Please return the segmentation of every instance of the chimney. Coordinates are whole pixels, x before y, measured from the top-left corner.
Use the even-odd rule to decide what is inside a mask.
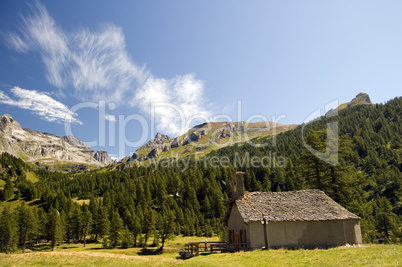
[[[234,173],[233,172],[232,177],[233,194],[232,197],[234,199],[242,199],[244,196],[244,180],[243,175],[246,173],[239,171],[238,171]]]

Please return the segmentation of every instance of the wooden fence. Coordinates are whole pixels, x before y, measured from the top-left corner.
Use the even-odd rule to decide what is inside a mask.
[[[220,251],[221,252],[230,252],[242,250],[246,250],[247,248],[247,243],[238,243],[216,242],[193,242],[191,243],[186,243],[184,247],[184,250],[179,252],[182,258],[188,258],[194,256],[198,256],[200,252],[205,253],[211,253]]]

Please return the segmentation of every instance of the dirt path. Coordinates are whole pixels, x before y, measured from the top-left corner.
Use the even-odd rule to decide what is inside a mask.
[[[107,253],[93,252],[86,252],[88,251],[82,252],[81,251],[75,252],[64,252],[54,251],[52,252],[39,252],[20,254],[14,254],[13,256],[17,257],[18,258],[24,258],[32,256],[38,256],[42,255],[51,256],[55,256],[60,255],[58,256],[87,257],[89,256],[94,257],[98,257],[115,258],[140,261],[146,262],[150,260],[145,257],[141,256],[134,256],[122,254]]]

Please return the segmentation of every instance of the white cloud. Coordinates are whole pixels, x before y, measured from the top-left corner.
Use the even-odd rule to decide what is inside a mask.
[[[43,5],[36,3],[32,8],[32,14],[22,18],[21,24],[18,32],[10,32],[7,37],[7,44],[18,52],[39,51],[47,70],[46,77],[49,83],[60,89],[74,86],[73,95],[81,100],[89,100],[93,101],[106,99],[110,101],[118,101],[122,99],[124,94],[138,83],[142,83],[147,77],[144,67],[140,67],[133,63],[126,50],[125,38],[122,29],[112,24],[101,27],[98,31],[91,31],[85,28],[72,33],[66,33],[62,28],[58,27]]]
[[[195,116],[204,120],[211,114],[205,104],[203,81],[195,78],[195,74],[179,75],[171,79],[158,78],[134,63],[127,52],[124,34],[122,29],[112,24],[105,24],[96,31],[85,28],[69,33],[65,32],[53,19],[42,4],[37,3],[32,6],[32,15],[24,17],[17,32],[10,32],[7,41],[10,47],[20,53],[26,53],[30,51],[39,52],[46,67],[46,77],[49,83],[60,89],[74,88],[71,94],[80,100],[96,101],[100,100],[115,101],[124,105],[129,99],[132,106],[137,106],[145,113],[152,114],[152,105],[158,105],[154,112],[157,131],[169,134],[181,134],[188,130],[189,124]],[[113,121],[112,117],[108,118]]]
[[[200,120],[205,121],[211,114],[207,107],[205,107],[203,94],[204,90],[204,85],[202,81],[195,78],[195,74],[181,75],[169,80],[152,77],[148,78],[142,87],[138,89],[137,93],[131,103],[131,105],[140,107],[143,112],[155,115],[155,121],[157,130],[167,134],[174,135],[182,134],[186,132],[193,121]]]
[[[105,117],[105,119],[109,121],[116,122],[116,117],[114,115],[106,114]]]
[[[57,101],[51,97],[46,93],[39,92],[34,90],[30,90],[24,89],[18,87],[14,87],[10,90],[15,97],[15,100],[6,95],[4,92],[0,91],[0,103],[18,107],[19,108],[29,110],[40,117],[44,120],[51,122],[56,122],[61,123],[65,120],[72,122],[70,123],[78,124],[82,125],[83,124],[80,120],[76,118],[77,114],[70,111],[68,107],[62,103]]]

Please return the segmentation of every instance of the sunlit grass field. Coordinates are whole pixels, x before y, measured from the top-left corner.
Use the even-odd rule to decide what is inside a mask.
[[[288,250],[284,249],[263,251],[259,250],[246,252],[205,254],[185,260],[179,258],[178,251],[182,249],[186,242],[205,242],[205,237],[177,237],[167,242],[165,252],[158,255],[141,255],[141,248],[115,249],[103,249],[101,244],[89,244],[84,248],[82,244],[62,244],[56,247],[55,251],[51,252],[48,245],[43,245],[36,247],[24,254],[20,253],[14,254],[0,254],[0,266],[120,266],[173,266],[177,265],[192,266],[304,266],[308,265],[325,266],[402,266],[402,245],[366,245],[359,247],[341,247],[329,249],[300,250]],[[218,241],[218,237],[208,238],[208,242]]]

